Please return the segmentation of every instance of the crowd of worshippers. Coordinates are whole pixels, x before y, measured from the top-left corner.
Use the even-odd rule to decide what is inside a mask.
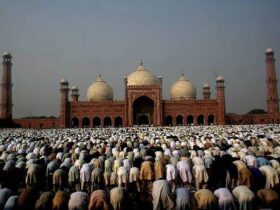
[[[158,210],[214,209],[229,210],[280,209],[279,197],[280,193],[280,127],[276,125],[246,125],[244,126],[218,126],[160,127],[106,128],[92,129],[52,129],[48,130],[20,129],[4,129],[0,131],[0,210],[111,210],[149,209]]]

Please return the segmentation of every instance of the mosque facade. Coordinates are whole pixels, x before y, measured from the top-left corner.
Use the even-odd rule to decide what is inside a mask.
[[[141,125],[152,125],[156,126],[171,125],[225,124],[225,108],[224,85],[224,81],[222,77],[217,78],[216,82],[217,86],[217,97],[212,99],[209,85],[205,85],[204,90],[204,99],[196,99],[196,87],[183,75],[174,83],[170,90],[170,100],[164,100],[162,96],[162,78],[157,77],[149,70],[145,68],[142,61],[139,66],[130,74],[124,79],[125,95],[125,99],[120,101],[113,98],[113,91],[111,87],[100,75],[90,86],[87,91],[87,101],[79,101],[78,87],[74,86],[70,90],[68,86],[68,82],[65,78],[60,81],[61,88],[60,115],[60,127],[107,127],[111,126],[115,127]],[[71,99],[68,98],[71,90]]]
[[[216,77],[215,97],[211,96],[210,86],[206,83],[203,87],[203,98],[198,99],[196,87],[182,74],[170,89],[170,99],[163,99],[162,92],[163,79],[154,75],[151,71],[145,68],[143,62],[130,74],[124,78],[125,95],[124,100],[115,100],[112,87],[100,76],[89,86],[87,92],[87,101],[79,101],[79,90],[77,86],[69,87],[69,82],[64,77],[60,82],[60,116],[56,118],[13,119],[12,114],[12,79],[11,74],[12,68],[12,57],[10,53],[3,53],[3,67],[1,97],[0,118],[2,121],[17,127],[32,128],[67,128],[120,127],[145,125],[164,126],[187,125],[214,125],[237,124],[252,124],[279,123],[279,108],[274,53],[273,49],[267,49],[265,53],[266,57],[267,113],[248,115],[226,114],[225,87],[225,82],[222,76]]]

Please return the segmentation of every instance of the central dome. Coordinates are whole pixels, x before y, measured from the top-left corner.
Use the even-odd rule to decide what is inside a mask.
[[[194,85],[183,75],[181,75],[178,81],[172,85],[171,89],[170,90],[170,96],[172,100],[192,99],[194,99],[196,98],[196,89]]]
[[[87,92],[87,97],[88,101],[104,101],[113,100],[113,91],[109,84],[101,78],[101,76],[100,74],[96,81],[94,81],[88,89]]]
[[[130,74],[127,78],[127,85],[130,86],[149,86],[156,85],[158,84],[158,80],[149,70],[145,69],[142,62],[140,64],[134,72]]]

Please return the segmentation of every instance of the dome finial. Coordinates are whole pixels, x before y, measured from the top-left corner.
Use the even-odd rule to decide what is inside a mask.
[[[184,70],[182,68],[181,72],[181,76],[184,76]]]
[[[98,77],[96,81],[103,81],[100,71],[98,74]]]
[[[143,59],[140,59],[140,66],[143,66]]]

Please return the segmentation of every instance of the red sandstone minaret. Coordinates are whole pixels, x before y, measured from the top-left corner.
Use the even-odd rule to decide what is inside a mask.
[[[205,83],[207,84],[204,84],[203,89],[203,98],[206,99],[210,99],[211,95],[210,88],[209,84]]]
[[[1,119],[10,120],[12,119],[12,77],[11,73],[12,61],[12,56],[10,53],[6,52],[3,55],[3,68],[2,81],[1,88],[2,86],[1,93],[1,100],[0,105],[1,103],[0,117]]]
[[[70,112],[69,107],[69,101],[68,97],[69,93],[68,82],[64,77],[60,82],[61,87],[60,90],[61,94],[60,107],[60,126],[61,128],[65,128],[69,127],[69,120],[70,122],[69,115]]]
[[[279,104],[277,87],[277,83],[275,66],[274,51],[270,48],[268,48],[265,53],[266,57],[266,61],[265,59],[266,65],[266,73],[267,81],[266,79],[267,89],[267,113],[270,114],[278,114],[279,112]]]
[[[217,110],[217,124],[220,125],[224,125],[225,123],[225,116],[226,112],[225,101],[225,91],[224,93],[225,88],[224,84],[224,80],[222,76],[218,76],[216,79],[216,88]]]

